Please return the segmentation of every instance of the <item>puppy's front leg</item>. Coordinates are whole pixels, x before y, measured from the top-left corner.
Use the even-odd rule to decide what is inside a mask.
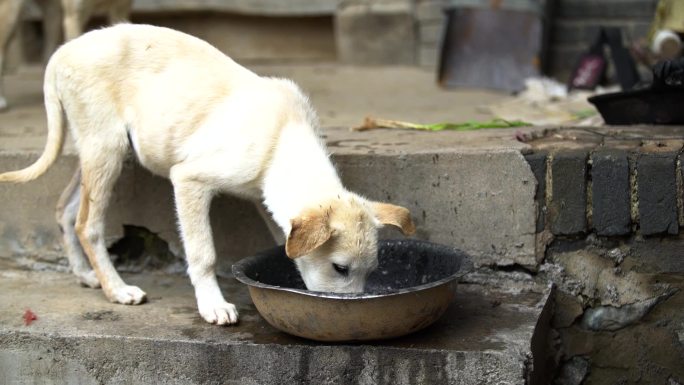
[[[188,273],[195,290],[199,313],[207,322],[222,325],[238,323],[238,313],[235,306],[225,301],[219,287],[215,273],[216,259],[209,216],[209,210],[213,193],[204,184],[196,180],[197,175],[188,175],[178,166],[172,170],[171,177],[174,188],[175,198],[180,228],[188,265]]]

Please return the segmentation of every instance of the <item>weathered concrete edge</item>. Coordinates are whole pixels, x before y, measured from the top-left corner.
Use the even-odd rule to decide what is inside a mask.
[[[305,0],[291,0],[287,1],[273,0],[261,0],[257,1],[251,0],[136,0],[133,6],[133,13],[186,12],[190,11],[199,12],[226,12],[250,15],[271,16],[320,16],[333,15],[336,11],[339,0],[320,0],[313,2]],[[24,20],[39,20],[41,16],[40,11],[37,6],[31,4],[25,8]]]
[[[369,154],[337,154],[333,157],[346,185],[352,190],[373,199],[389,201],[409,207],[418,223],[418,238],[451,245],[472,254],[477,265],[518,264],[534,267],[536,212],[535,199],[536,181],[528,163],[518,149],[481,150],[455,153],[428,152],[389,155]],[[76,167],[77,157],[67,152],[44,177],[24,185],[0,184],[0,251],[5,255],[52,255],[55,259],[62,253],[60,235],[54,219],[54,206],[61,191]],[[165,179],[153,176],[132,162],[127,162],[119,182],[109,211],[108,236],[120,237],[122,224],[145,226],[168,242],[173,251],[182,254],[176,227],[171,186]],[[221,269],[229,272],[230,263],[272,245],[271,238],[250,202],[222,196],[213,204],[212,220],[218,254],[227,258]],[[0,171],[21,168],[37,157],[39,151],[0,152]],[[401,236],[388,231],[384,238]],[[233,225],[238,217],[242,226]],[[380,177],[369,178],[369,173]]]
[[[377,383],[387,384],[434,383],[462,384],[483,383],[520,383],[527,370],[520,358],[512,354],[497,352],[459,352],[394,348],[379,348],[372,346],[337,346],[249,344],[220,344],[172,340],[156,341],[138,338],[104,336],[70,337],[22,332],[0,332],[0,373],[6,383],[16,383],[28,378],[49,378],[56,382],[85,384],[110,383],[176,384],[185,383],[295,384],[300,383]]]

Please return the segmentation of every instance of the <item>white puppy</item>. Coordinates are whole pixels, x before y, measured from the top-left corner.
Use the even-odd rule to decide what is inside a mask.
[[[286,254],[295,260],[308,290],[343,292],[362,292],[367,275],[377,266],[377,228],[385,224],[395,225],[408,235],[415,229],[407,209],[392,204],[370,202],[344,188],[317,133],[316,116],[305,96],[292,81],[257,76],[200,39],[169,29],[142,25],[122,24],[88,33],[62,46],[52,57],[46,69],[44,89],[48,123],[48,136],[45,151],[33,165],[19,171],[0,174],[0,181],[25,182],[42,175],[60,154],[67,124],[77,144],[81,172],[64,193],[61,205],[65,213],[60,219],[72,265],[83,282],[94,287],[99,282],[110,301],[126,304],[140,304],[147,295],[138,287],[126,285],[112,265],[104,241],[104,214],[114,185],[127,153],[132,150],[141,164],[153,173],[170,178],[173,185],[180,228],[188,264],[188,273],[194,286],[200,314],[209,323],[230,324],[237,322],[237,308],[223,299],[215,274],[216,259],[209,219],[210,201],[215,194],[225,192],[262,202],[286,236]],[[95,274],[88,270],[84,252]]]
[[[86,24],[94,12],[106,12],[111,24],[127,20],[133,0],[33,0],[41,9],[43,16],[44,47],[43,52],[45,58],[49,57],[57,47],[61,39],[63,28],[66,41],[70,40],[81,35]],[[8,43],[18,23],[25,0],[0,0],[0,75],[3,71],[5,52]],[[1,78],[0,80],[0,111],[8,106],[4,95]]]

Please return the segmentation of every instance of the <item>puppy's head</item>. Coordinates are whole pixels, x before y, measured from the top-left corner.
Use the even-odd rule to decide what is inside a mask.
[[[416,231],[407,208],[384,203],[370,202],[356,196],[333,200],[315,208],[307,210],[291,221],[291,228],[286,243],[286,254],[294,260],[308,289],[315,291],[346,293],[358,293],[363,291],[367,277],[377,266],[377,229],[385,225],[397,226],[406,236]]]

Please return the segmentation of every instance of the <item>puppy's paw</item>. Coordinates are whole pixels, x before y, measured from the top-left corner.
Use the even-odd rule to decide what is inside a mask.
[[[146,293],[139,288],[135,286],[127,285],[123,285],[123,286],[115,288],[108,297],[109,297],[110,301],[122,304],[132,305],[136,305],[141,303],[146,300]]]
[[[0,97],[0,111],[6,110],[8,106],[8,104],[5,98],[1,96]]]
[[[95,270],[88,270],[86,271],[78,272],[74,271],[79,283],[84,286],[91,288],[100,288],[101,286],[99,281],[94,271]]]
[[[236,307],[232,304],[222,300],[219,300],[207,303],[198,303],[199,311],[203,319],[209,323],[220,325],[226,325],[237,324],[239,316]]]

